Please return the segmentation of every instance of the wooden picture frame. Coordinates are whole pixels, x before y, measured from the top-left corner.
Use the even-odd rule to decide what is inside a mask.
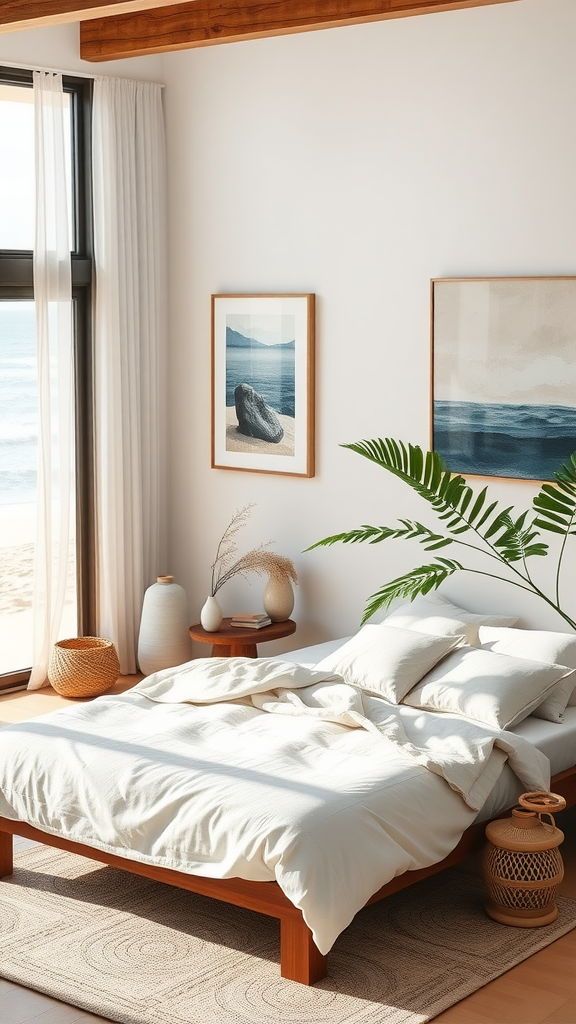
[[[535,481],[548,481],[576,447],[576,277],[520,277],[516,278],[441,278],[431,280],[431,447],[438,451],[453,472],[476,476]]]
[[[315,390],[314,328],[315,294],[212,294],[212,402],[211,467],[216,468],[307,477],[314,477],[314,434]]]

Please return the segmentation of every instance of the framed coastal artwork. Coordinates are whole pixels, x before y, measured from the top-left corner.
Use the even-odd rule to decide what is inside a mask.
[[[432,332],[432,447],[439,452],[453,472],[483,476],[544,481],[553,479],[553,474],[576,448],[576,277],[550,277],[544,278],[438,279],[431,280]]]
[[[212,467],[308,477],[314,476],[314,324],[315,296],[311,294],[247,295],[212,295]]]

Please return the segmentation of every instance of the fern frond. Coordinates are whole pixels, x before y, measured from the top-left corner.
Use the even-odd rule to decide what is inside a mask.
[[[554,475],[556,483],[544,483],[533,501],[533,507],[537,514],[534,524],[547,531],[567,536],[576,534],[576,452],[570,456],[570,464],[563,464]]]
[[[403,525],[395,528],[383,526],[379,527],[365,525],[346,532],[327,537],[309,546],[305,551],[309,551],[319,547],[331,546],[337,543],[355,543],[366,542],[373,544],[390,539],[415,539],[424,545],[426,550],[437,550],[454,542],[452,538],[436,533],[421,523],[402,519],[398,521]]]
[[[553,608],[572,628],[576,628],[576,622],[561,609],[559,598],[559,575],[568,536],[576,536],[576,451],[560,468],[553,483],[545,483],[533,501],[532,510],[513,519],[513,505],[501,509],[498,502],[489,500],[487,486],[476,494],[460,474],[452,473],[439,454],[392,438],[379,438],[341,445],[393,474],[427,501],[448,534],[433,531],[419,522],[401,519],[397,528],[366,526],[319,541],[310,547],[328,546],[335,543],[377,542],[395,538],[418,540],[428,551],[435,551],[454,542],[482,553],[510,569],[513,577],[508,582],[535,594]],[[380,609],[388,606],[397,598],[411,599],[437,588],[450,575],[465,568],[459,563],[438,556],[438,561],[411,571],[387,584],[370,597],[364,612],[363,622]],[[547,555],[550,549],[539,533],[539,528],[563,537],[556,573],[556,597],[555,601],[541,590],[531,578],[526,565],[527,558]],[[501,578],[480,569],[469,569],[482,575]],[[475,543],[460,538],[471,531]]]
[[[331,546],[337,543],[358,543],[362,542],[375,543],[388,539],[395,538],[398,534],[397,529],[386,527],[377,527],[364,525],[352,530],[327,537],[315,543],[304,549],[306,552],[319,547]]]
[[[436,533],[420,522],[411,520],[399,519],[402,527],[394,530],[392,536],[397,539],[416,540],[424,546],[425,550],[437,550],[453,543],[453,538],[440,534]]]
[[[487,486],[476,495],[461,474],[453,474],[437,452],[431,451],[424,453],[421,448],[390,438],[379,438],[342,445],[375,463],[406,483],[431,505],[435,513],[448,532],[458,537],[472,530],[501,555],[501,549],[508,550],[507,544],[502,545],[501,537],[515,531],[507,520],[514,506],[499,510],[497,501],[486,504]],[[536,545],[524,544],[522,558],[543,553]],[[571,467],[563,467],[568,482],[571,478]],[[576,486],[576,464],[574,474]]]
[[[376,612],[383,608],[388,608],[393,601],[399,598],[414,600],[416,596],[425,594],[436,589],[452,574],[464,568],[459,562],[439,557],[436,562],[418,567],[386,584],[369,598],[362,617],[362,625]]]
[[[534,543],[535,539],[540,537],[540,534],[529,526],[527,529],[523,529],[527,516],[527,511],[515,521],[507,514],[501,516],[501,527],[504,531],[493,541],[494,546],[505,560],[510,563],[524,560],[529,557],[546,555],[548,551],[548,544],[538,540]]]

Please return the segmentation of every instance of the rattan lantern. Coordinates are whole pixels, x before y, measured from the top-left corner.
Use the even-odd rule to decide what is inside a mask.
[[[500,923],[522,927],[534,927],[549,924],[557,918],[558,911],[555,901],[558,886],[564,875],[563,862],[558,848],[565,835],[556,826],[551,813],[561,811],[566,805],[564,798],[554,793],[530,792],[519,797],[520,806],[513,809],[511,818],[494,820],[486,826],[486,835],[489,841],[485,852],[483,874],[490,898],[486,905],[487,914]]]

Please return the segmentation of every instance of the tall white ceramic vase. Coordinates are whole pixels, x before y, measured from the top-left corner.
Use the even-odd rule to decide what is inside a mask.
[[[174,582],[174,576],[159,576],[156,583],[147,589],[144,596],[138,642],[137,658],[140,670],[147,674],[184,663],[191,659],[191,648],[186,594],[183,588]]]
[[[294,595],[290,579],[286,576],[281,578],[270,576],[266,585],[263,596],[263,606],[265,611],[273,622],[279,621],[283,621],[289,618],[294,606]]]

